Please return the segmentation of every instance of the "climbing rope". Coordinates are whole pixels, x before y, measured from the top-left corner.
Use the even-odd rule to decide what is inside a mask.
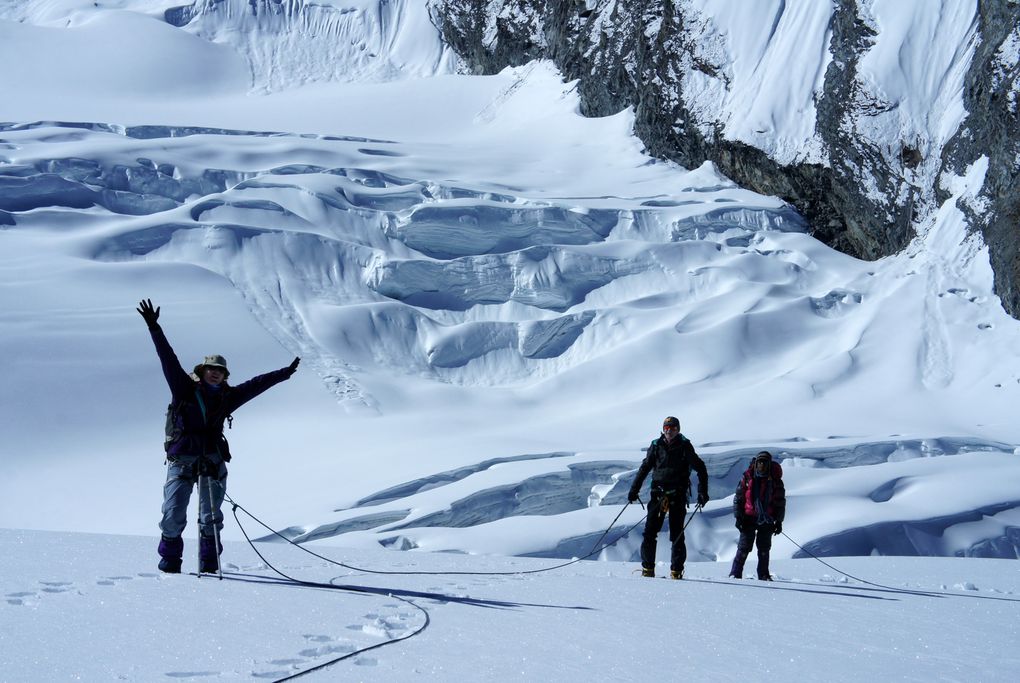
[[[800,545],[784,532],[781,534],[800,550],[830,569],[847,577],[868,585],[889,590],[898,591],[905,589],[902,589],[872,582],[855,576],[847,572],[841,570],[826,562],[811,552]]]
[[[300,580],[287,574],[273,565],[258,549],[238,517],[237,511],[241,510],[253,520],[272,533],[305,552],[326,562],[354,571],[372,574],[399,575],[458,575],[491,576],[536,574],[566,567],[588,558],[616,544],[647,518],[647,514],[609,543],[602,545],[603,541],[608,535],[629,505],[628,501],[595,543],[591,551],[585,555],[557,565],[538,569],[507,572],[484,572],[390,571],[365,569],[331,559],[314,552],[286,537],[239,504],[224,492],[224,499],[231,504],[233,516],[246,541],[265,566],[294,585],[358,593],[370,593],[369,589],[361,590],[355,587]],[[424,623],[413,632],[354,651],[277,680],[273,683],[282,683],[328,667],[366,652],[416,636],[425,630],[431,621],[428,611],[411,600],[389,592],[388,596],[409,604],[424,615]],[[684,525],[684,530],[703,507],[698,504]]]
[[[842,570],[823,560],[816,555],[799,544],[783,531],[782,535],[801,551],[830,569],[849,578],[870,586],[895,592],[932,597],[960,597],[1001,601],[1012,602],[1020,602],[1017,598],[998,596],[974,595],[927,590],[904,588],[886,585],[866,580]]]
[[[525,570],[513,572],[435,572],[413,571],[387,571],[363,569],[322,556],[296,543],[269,526],[224,493],[224,497],[232,506],[233,517],[247,542],[266,567],[295,585],[360,593],[368,593],[367,589],[362,591],[355,587],[307,581],[293,578],[270,563],[258,549],[241,522],[236,511],[241,510],[252,519],[275,535],[306,552],[329,563],[343,567],[350,570],[373,574],[430,575],[442,574],[449,575],[512,575],[537,573],[565,567],[587,558],[613,545],[628,534],[645,519],[645,516],[610,543],[600,547],[602,542],[612,529],[630,503],[625,504],[611,524],[595,543],[591,552],[584,556],[555,566],[534,570]],[[389,593],[389,597],[405,602],[421,612],[425,618],[424,623],[417,629],[411,633],[363,648],[293,674],[276,680],[274,683],[282,683],[328,667],[366,652],[416,636],[427,628],[431,620],[427,610],[409,599]]]
[[[266,565],[275,571],[280,572],[271,566],[258,551],[238,518],[237,510],[241,510],[257,523],[276,536],[307,553],[326,562],[354,571],[371,574],[392,575],[438,575],[481,576],[501,576],[535,574],[563,568],[584,560],[614,545],[645,520],[646,515],[628,528],[611,542],[601,546],[602,542],[613,528],[630,503],[625,504],[613,521],[587,554],[564,563],[538,569],[496,572],[460,571],[401,571],[368,569],[351,565],[323,556],[300,545],[268,525],[225,494],[225,499],[231,504],[234,518],[249,544]],[[691,517],[700,509],[698,505]]]

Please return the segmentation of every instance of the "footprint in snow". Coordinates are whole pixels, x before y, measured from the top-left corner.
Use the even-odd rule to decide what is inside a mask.
[[[72,589],[73,585],[71,582],[64,582],[56,581],[52,582],[42,581],[38,582],[43,586],[42,591],[49,593],[59,593],[66,592]]]
[[[338,642],[333,644],[302,650],[297,654],[301,657],[308,659],[314,659],[327,656],[339,654],[349,654],[357,649],[352,643]]]
[[[304,659],[293,659],[284,659],[272,660],[268,663],[275,666],[297,666],[304,663]]]
[[[5,598],[8,604],[13,605],[25,605],[32,606],[38,603],[36,599],[43,597],[43,594],[57,594],[69,592],[75,589],[73,582],[59,581],[38,581],[41,588],[37,591],[22,591],[5,594]]]
[[[220,676],[222,672],[212,671],[199,671],[189,672],[181,671],[179,672],[169,672],[165,673],[165,676],[173,678],[192,678]]]
[[[304,639],[311,643],[323,644],[316,647],[301,650],[298,654],[300,657],[313,659],[321,657],[339,654],[349,654],[357,649],[355,645],[342,639],[323,634],[303,634]]]
[[[37,593],[29,591],[10,593],[4,595],[9,605],[31,605],[35,604],[31,598],[39,597]]]
[[[377,637],[382,639],[391,637],[387,630],[379,624],[367,624],[359,625],[355,624],[347,626],[348,630],[359,631],[371,636]]]

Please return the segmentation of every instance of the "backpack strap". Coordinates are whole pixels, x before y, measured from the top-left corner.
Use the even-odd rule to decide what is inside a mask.
[[[195,394],[203,419],[204,423],[208,424],[207,412],[204,401],[201,395],[200,389],[196,386],[195,390]]]

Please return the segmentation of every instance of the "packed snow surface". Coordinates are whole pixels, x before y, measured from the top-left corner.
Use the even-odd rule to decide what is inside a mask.
[[[264,558],[287,577],[321,585],[306,587],[283,580],[242,542],[229,542],[224,554],[231,558],[223,582],[213,576],[165,575],[144,567],[152,555],[150,539],[138,537],[0,530],[1,547],[18,551],[0,554],[0,619],[0,679],[12,681],[92,680],[278,680],[348,657],[301,678],[307,680],[409,681],[414,680],[630,680],[639,675],[670,676],[679,670],[713,680],[732,680],[748,673],[777,681],[818,677],[841,682],[868,676],[885,680],[1012,680],[1020,660],[1015,650],[1020,583],[1013,560],[945,558],[840,558],[837,572],[811,559],[774,562],[775,582],[726,579],[723,564],[691,564],[684,581],[639,578],[631,565],[615,562],[581,562],[547,572],[525,574],[563,563],[540,559],[313,547],[323,560],[292,546],[271,547]],[[412,573],[372,575],[362,569]],[[765,625],[747,615],[766,616]],[[340,561],[360,570],[331,565]]]

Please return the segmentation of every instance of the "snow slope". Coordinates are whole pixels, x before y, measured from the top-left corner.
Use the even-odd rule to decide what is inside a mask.
[[[315,548],[323,557],[367,568],[438,574],[377,576],[340,568],[288,546],[269,554],[268,561],[290,577],[342,589],[303,587],[281,580],[244,543],[227,543],[226,555],[232,559],[227,579],[168,576],[142,569],[152,552],[147,538],[0,530],[0,545],[20,551],[0,554],[0,619],[0,679],[7,681],[62,680],[280,680],[349,656],[301,680],[405,681],[410,680],[629,680],[642,676],[692,675],[713,680],[732,680],[750,675],[774,680],[815,679],[850,681],[869,676],[886,680],[1012,681],[1018,664],[1016,620],[1020,589],[1014,561],[943,558],[839,558],[839,568],[872,583],[862,583],[810,559],[775,562],[777,582],[726,580],[724,565],[697,563],[684,581],[636,578],[630,566],[614,562],[583,562],[545,573],[507,575],[500,572],[537,570],[551,565],[550,560]],[[748,615],[766,616],[767,623],[754,625]]]

